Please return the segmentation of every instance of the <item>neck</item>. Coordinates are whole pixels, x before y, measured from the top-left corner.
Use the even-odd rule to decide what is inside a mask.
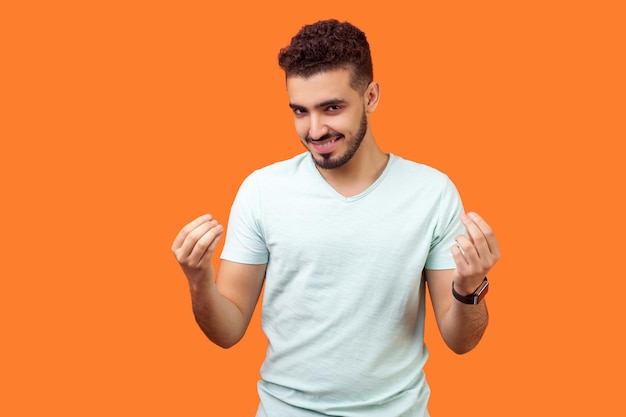
[[[356,154],[343,166],[333,169],[322,169],[318,167],[318,170],[323,177],[334,189],[345,197],[349,197],[357,195],[364,191],[378,179],[386,167],[389,157],[389,155],[382,152],[372,137],[369,137],[364,140]]]

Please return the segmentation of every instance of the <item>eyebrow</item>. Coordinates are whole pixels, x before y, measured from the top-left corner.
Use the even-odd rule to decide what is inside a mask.
[[[347,103],[347,101],[342,99],[329,99],[314,105],[314,108],[318,109],[334,105],[342,105]],[[293,103],[289,103],[289,107],[292,109],[302,109],[306,110],[306,107]]]

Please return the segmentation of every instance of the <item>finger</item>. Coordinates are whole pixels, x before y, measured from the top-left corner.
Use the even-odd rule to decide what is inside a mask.
[[[456,265],[456,269],[459,276],[466,276],[470,274],[469,267],[470,267],[465,257],[464,256],[463,252],[459,246],[455,245],[451,249],[454,261]]]
[[[199,225],[194,229],[187,233],[179,247],[174,247],[173,252],[179,262],[186,262],[186,260],[191,254],[198,240],[213,226],[211,223],[216,221],[212,220],[210,222],[206,222]]]
[[[463,255],[462,251],[458,245],[454,245],[451,249],[455,263],[457,267],[457,268],[461,268],[467,266],[467,261]]]
[[[190,232],[194,230],[200,225],[213,219],[210,214],[205,214],[195,219],[191,222],[184,226],[180,231],[176,237],[172,245],[172,252],[180,248]]]
[[[500,250],[499,245],[497,239],[493,230],[487,222],[480,216],[476,212],[471,212],[467,214],[473,221],[475,225],[479,228],[484,237],[490,253],[499,258],[500,254]]]
[[[474,217],[475,213],[468,214],[462,214],[461,219],[466,228],[468,235],[468,237],[473,245],[476,247],[477,252],[481,257],[485,257],[491,255],[491,251],[489,244],[485,235],[479,224],[481,219]],[[481,222],[485,225],[487,224],[484,221]]]
[[[223,233],[223,226],[218,224],[209,229],[209,230],[197,240],[188,259],[190,264],[200,265],[212,257],[212,255]]]
[[[459,251],[463,261],[462,265],[466,271],[472,270],[476,268],[476,266],[480,264],[480,257],[476,249],[475,245],[466,235],[460,235],[455,239],[458,245],[456,248]]]
[[[192,253],[199,240],[209,231],[217,225],[217,223],[215,220],[211,220],[211,221],[203,223],[198,226],[193,230],[188,233],[184,241],[181,246],[176,253],[180,261],[192,256]]]

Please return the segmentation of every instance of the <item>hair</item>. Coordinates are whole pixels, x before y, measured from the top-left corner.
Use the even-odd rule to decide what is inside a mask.
[[[278,64],[285,72],[286,77],[297,76],[307,78],[316,74],[343,68],[351,72],[350,86],[362,94],[373,79],[373,67],[370,49],[364,32],[348,22],[340,22],[334,19],[317,22],[303,27],[291,40],[289,45],[281,49],[278,55]]]

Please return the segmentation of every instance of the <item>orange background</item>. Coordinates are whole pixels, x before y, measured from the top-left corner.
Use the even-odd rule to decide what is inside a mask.
[[[384,150],[431,165],[449,174],[461,192],[467,209],[481,213],[497,231],[504,256],[491,274],[489,330],[478,349],[461,357],[445,349],[429,314],[426,339],[432,355],[426,371],[433,391],[430,407],[433,416],[616,415],[623,413],[624,337],[624,180],[625,98],[625,14],[618,1],[440,1],[406,5],[348,0],[339,3],[243,2],[37,1],[5,2],[0,6],[0,72],[0,176],[2,197],[0,265],[0,416],[171,416],[175,415],[252,416],[257,406],[256,381],[265,346],[257,313],[243,342],[226,352],[208,342],[193,321],[186,282],[168,248],[181,226],[206,211],[225,222],[239,183],[254,169],[303,151],[294,132],[281,70],[277,67],[276,53],[303,24],[330,17],[351,21],[365,31],[373,49],[375,76],[382,88],[382,100],[373,118],[374,134]]]

